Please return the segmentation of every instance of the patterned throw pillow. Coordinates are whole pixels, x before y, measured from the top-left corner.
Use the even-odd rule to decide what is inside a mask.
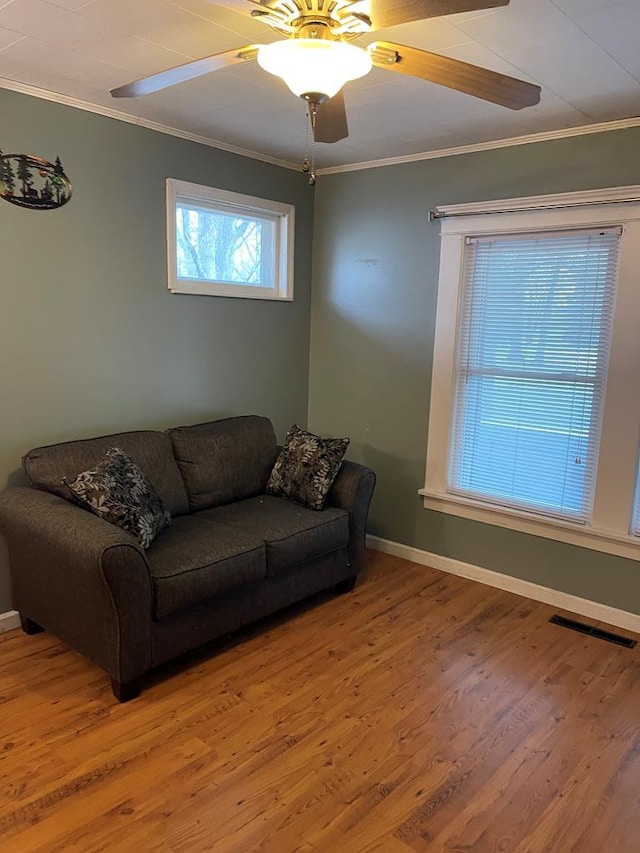
[[[96,515],[121,528],[135,537],[143,548],[147,548],[158,534],[171,524],[171,515],[165,508],[160,497],[147,477],[128,455],[119,448],[114,447],[109,449],[94,469],[81,473],[71,482],[63,481],[77,502]]]
[[[273,495],[287,498],[315,510],[322,510],[329,490],[338,473],[350,440],[346,438],[321,438],[294,425],[289,430],[285,438],[283,449],[275,463],[267,485],[267,492]]]

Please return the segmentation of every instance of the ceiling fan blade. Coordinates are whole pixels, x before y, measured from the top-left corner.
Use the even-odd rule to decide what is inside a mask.
[[[340,90],[335,96],[321,104],[318,108],[315,121],[314,138],[315,142],[333,143],[348,137],[348,128],[343,94]]]
[[[370,0],[370,18],[374,29],[380,29],[398,24],[459,13],[507,6],[511,0]]]
[[[250,45],[241,48],[220,53],[184,64],[116,88],[109,93],[115,98],[135,97],[152,93],[209,73],[249,60],[255,59],[260,45]]]
[[[437,54],[393,43],[378,41],[368,46],[374,64],[378,67],[416,77],[516,110],[539,103],[541,87],[464,62]]]

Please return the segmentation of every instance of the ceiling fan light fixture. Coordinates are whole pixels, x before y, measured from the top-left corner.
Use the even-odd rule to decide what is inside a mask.
[[[282,78],[291,91],[299,97],[321,102],[332,97],[349,81],[366,75],[372,69],[372,59],[367,51],[345,42],[322,39],[299,38],[282,40],[260,46],[257,59],[260,66],[266,71]]]

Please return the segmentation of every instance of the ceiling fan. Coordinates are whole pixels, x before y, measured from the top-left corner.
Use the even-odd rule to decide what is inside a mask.
[[[145,95],[233,65],[256,59],[263,69],[280,77],[295,94],[307,101],[315,142],[331,143],[347,138],[348,130],[342,88],[346,82],[364,76],[373,66],[426,80],[516,110],[537,104],[540,99],[540,87],[496,72],[434,53],[385,41],[375,41],[365,49],[349,43],[353,39],[375,30],[399,24],[457,13],[507,6],[511,0],[367,0],[250,0],[246,1],[253,6],[250,13],[285,37],[264,45],[254,44],[195,60],[111,90],[111,95],[116,98]]]

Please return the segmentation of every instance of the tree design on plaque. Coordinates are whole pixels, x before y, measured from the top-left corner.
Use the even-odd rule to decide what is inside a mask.
[[[20,207],[39,210],[51,210],[61,207],[70,200],[72,193],[72,186],[64,170],[61,160],[57,156],[54,163],[41,158],[26,154],[3,154],[0,149],[0,198]]]

